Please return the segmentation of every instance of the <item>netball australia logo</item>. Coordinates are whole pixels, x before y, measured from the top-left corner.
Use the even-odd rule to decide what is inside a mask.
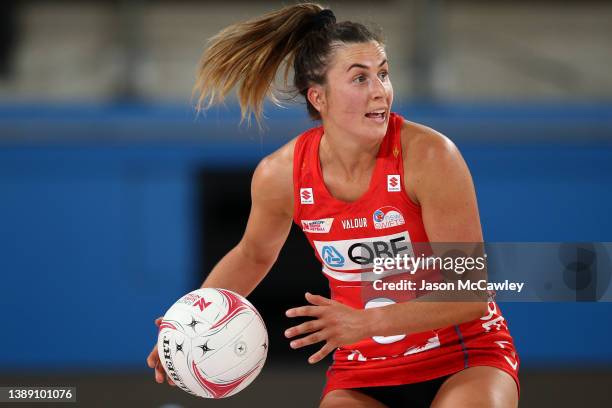
[[[374,227],[378,230],[398,226],[405,224],[405,221],[401,213],[397,208],[390,206],[384,206],[374,211],[373,216]]]
[[[333,222],[335,218],[323,218],[325,219],[313,220],[301,220],[303,232],[318,233],[329,233]]]

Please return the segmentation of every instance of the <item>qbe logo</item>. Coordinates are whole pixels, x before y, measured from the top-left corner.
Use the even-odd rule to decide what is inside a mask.
[[[325,267],[332,268],[336,271],[358,271],[372,266],[375,258],[383,258],[401,256],[405,254],[410,257],[414,256],[412,247],[410,237],[407,231],[402,232],[390,235],[371,237],[367,237],[349,240],[325,241],[312,240],[316,249]]]
[[[313,193],[312,188],[301,188],[300,191],[300,196],[301,204],[314,204],[314,197]]]
[[[401,191],[401,180],[399,175],[387,175],[387,188],[388,192],[397,192]]]
[[[331,267],[340,267],[344,266],[345,260],[341,253],[335,248],[333,246],[325,245],[322,249],[322,258],[325,263]]]

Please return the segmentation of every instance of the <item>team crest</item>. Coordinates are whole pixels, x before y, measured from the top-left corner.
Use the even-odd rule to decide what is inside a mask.
[[[373,216],[374,227],[378,230],[398,226],[405,224],[405,221],[402,214],[397,208],[390,206],[384,206],[374,211]]]

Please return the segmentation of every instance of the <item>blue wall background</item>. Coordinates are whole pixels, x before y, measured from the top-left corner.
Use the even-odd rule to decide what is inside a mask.
[[[29,105],[0,107],[0,305],[4,311],[0,340],[0,370],[96,369],[141,368],[155,335],[152,319],[162,313],[178,296],[193,289],[197,258],[195,244],[200,237],[195,227],[195,174],[204,167],[253,169],[258,160],[310,125],[300,109],[270,110],[267,133],[238,126],[236,108],[212,112],[206,120],[196,119],[190,109],[180,106],[61,106],[55,108]],[[471,169],[477,190],[486,241],[612,241],[612,107],[607,105],[546,106],[400,105],[398,110],[406,117],[444,132],[458,144]],[[612,305],[608,303],[501,303],[525,367],[612,366]]]

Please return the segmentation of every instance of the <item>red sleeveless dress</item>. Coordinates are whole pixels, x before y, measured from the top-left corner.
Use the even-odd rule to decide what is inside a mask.
[[[319,147],[323,132],[323,127],[312,128],[301,135],[295,143],[293,176],[294,188],[294,221],[304,232],[322,266],[323,273],[329,281],[332,299],[355,308],[383,306],[395,302],[387,296],[380,297],[370,288],[377,277],[367,266],[376,257],[411,254],[413,243],[425,243],[429,241],[423,223],[420,207],[411,200],[404,190],[404,176],[400,132],[404,119],[396,114],[391,114],[387,132],[381,144],[368,190],[355,202],[345,202],[333,197],[324,184],[319,159]],[[333,355],[333,363],[327,373],[327,381],[323,394],[335,389],[407,384],[425,381],[452,374],[472,366],[494,366],[510,374],[519,386],[518,373],[519,360],[505,320],[495,302],[490,298],[487,315],[469,322],[419,333],[383,337],[377,336],[338,348]]]

